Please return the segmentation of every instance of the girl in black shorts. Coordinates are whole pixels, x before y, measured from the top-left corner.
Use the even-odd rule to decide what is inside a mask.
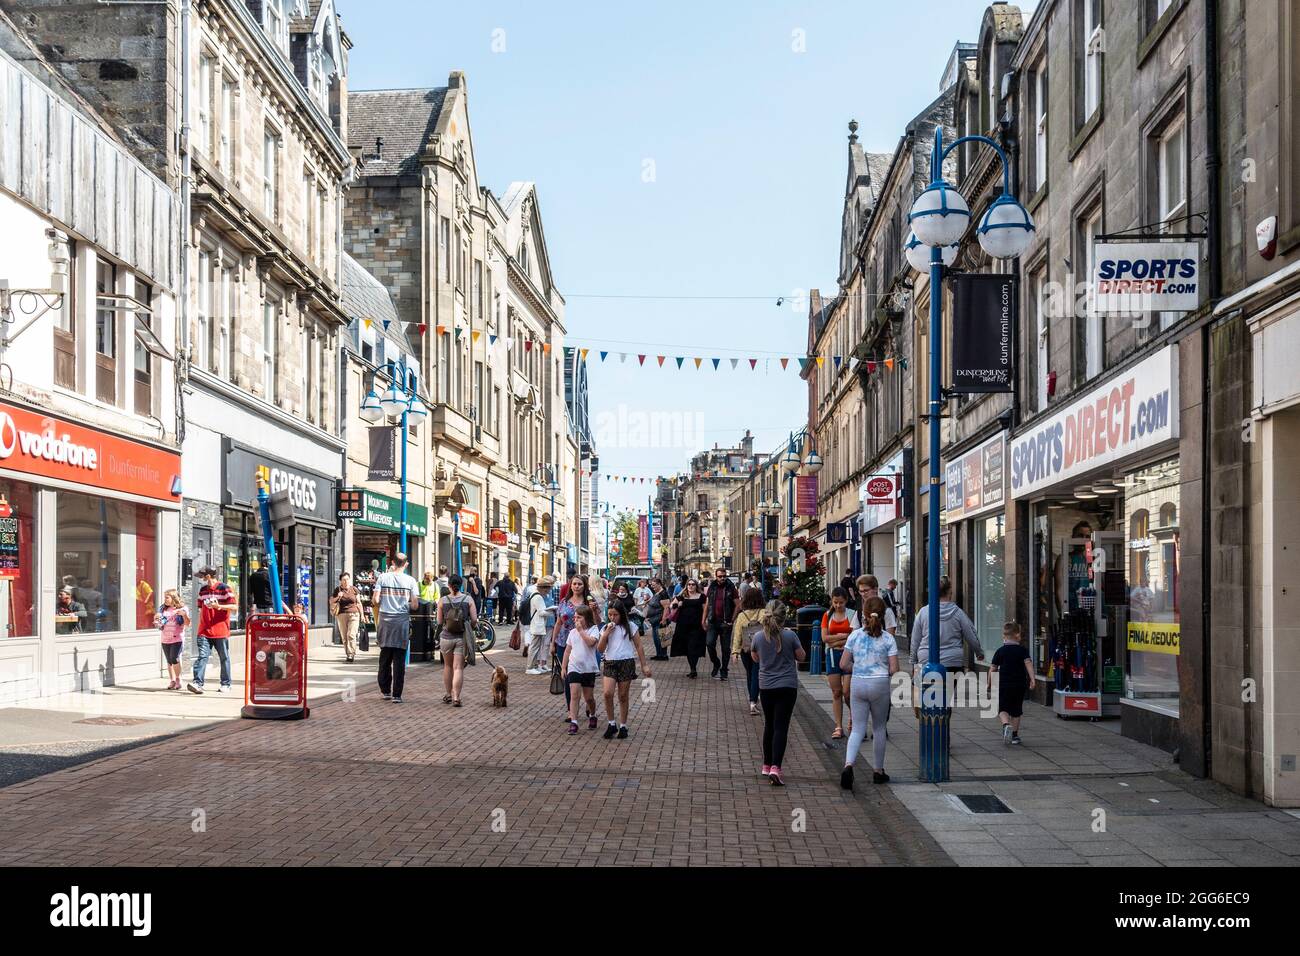
[[[602,630],[596,647],[603,655],[603,688],[608,725],[604,735],[605,739],[628,737],[627,719],[629,707],[630,682],[636,678],[636,664],[638,660],[646,677],[652,676],[636,631],[630,624],[626,610],[616,601],[611,601],[607,611],[608,622]],[[620,720],[615,723],[614,698],[617,689]]]
[[[574,610],[574,625],[570,632],[565,648],[562,666],[567,684],[580,687],[581,695],[576,691],[570,694],[568,734],[573,735],[579,731],[577,718],[580,696],[585,700],[588,717],[588,729],[595,730],[597,723],[594,690],[598,667],[596,649],[601,633],[595,626],[596,613],[592,606],[583,604]]]

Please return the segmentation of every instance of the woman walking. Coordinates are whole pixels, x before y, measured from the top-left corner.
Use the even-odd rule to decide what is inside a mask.
[[[357,650],[357,639],[363,608],[358,590],[351,585],[351,578],[347,571],[339,574],[338,585],[330,598],[330,607],[334,612],[344,646],[346,662],[353,663]]]
[[[649,587],[652,593],[649,603],[645,620],[651,631],[652,639],[655,650],[652,660],[669,660],[660,639],[660,628],[663,623],[665,608],[664,600],[668,597],[663,584],[657,577],[652,577],[649,583]]]
[[[442,699],[444,703],[450,703],[455,707],[461,707],[461,692],[463,684],[467,642],[475,639],[477,624],[477,612],[475,603],[469,595],[462,592],[463,580],[459,575],[450,574],[447,581],[448,593],[443,594],[437,605],[437,620],[441,635],[439,648],[443,663],[445,693]]]
[[[864,600],[865,627],[854,631],[840,655],[840,668],[850,675],[850,701],[853,717],[853,728],[849,738],[841,781],[843,789],[853,790],[854,770],[853,766],[867,731],[869,716],[873,730],[873,783],[886,784],[890,779],[884,769],[887,736],[885,729],[889,714],[891,677],[898,671],[897,648],[894,638],[885,628],[886,606],[881,597],[871,597]]]
[[[606,613],[609,597],[609,592],[603,579],[600,575],[596,574],[589,579],[589,591],[591,600],[597,611],[597,621],[603,620]]]
[[[629,735],[627,724],[631,681],[637,677],[636,666],[638,660],[646,677],[652,677],[651,670],[645,659],[640,640],[621,604],[611,603],[608,620],[601,632],[596,650],[604,654],[603,671],[603,689],[608,725],[603,736],[606,740],[614,738],[627,739]],[[619,710],[618,724],[615,721],[614,698],[617,691]]]
[[[176,589],[167,589],[164,593],[163,604],[155,618],[155,625],[160,628],[162,647],[167,665],[169,677],[168,689],[177,690],[181,688],[180,672],[181,668],[181,654],[186,630],[190,623],[190,614]]]
[[[835,739],[842,739],[844,735],[842,724],[844,702],[848,687],[848,678],[844,677],[840,665],[841,652],[850,635],[860,626],[857,614],[848,607],[850,594],[844,587],[836,587],[831,593],[830,610],[823,615],[821,626],[821,637],[826,649],[827,669],[827,678],[832,694],[832,708],[835,725],[831,737]],[[853,727],[850,721],[850,733]]]
[[[675,629],[670,650],[671,657],[686,656],[690,668],[688,678],[697,679],[697,662],[704,656],[706,648],[706,636],[702,625],[705,599],[696,580],[688,579],[681,594],[673,599],[671,606],[675,614]]]
[[[759,715],[759,669],[751,655],[753,638],[761,627],[764,609],[762,590],[752,585],[742,595],[738,612],[732,628],[732,657],[740,660],[745,670],[750,716]]]
[[[805,660],[807,656],[795,632],[785,627],[787,607],[778,600],[770,601],[764,612],[762,629],[752,640],[751,658],[759,667],[760,697],[764,718],[762,775],[767,777],[773,785],[784,786],[784,780],[781,766],[787,743],[789,727],[797,696],[798,680],[797,663]]]
[[[550,674],[549,660],[549,640],[547,636],[547,609],[544,594],[552,588],[555,580],[548,575],[543,577],[536,585],[527,589],[523,596],[524,605],[521,609],[521,619],[527,615],[528,639],[530,654],[530,661],[526,673],[532,675]]]
[[[589,607],[589,599],[585,579],[579,575],[575,575],[569,580],[566,597],[555,607],[555,623],[550,637],[556,659],[562,662],[566,652],[567,644],[571,633],[575,627],[577,610]],[[564,686],[567,713],[572,697],[570,685],[566,679]]]

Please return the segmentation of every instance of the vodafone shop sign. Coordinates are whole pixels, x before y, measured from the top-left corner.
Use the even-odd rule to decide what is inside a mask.
[[[0,468],[41,478],[56,479],[108,490],[132,494],[175,504],[181,498],[171,490],[180,473],[180,456],[175,452],[137,442],[8,403],[0,403]]]
[[[1178,402],[1175,384],[1176,368],[1175,347],[1168,346],[1104,385],[1075,400],[1058,413],[1032,425],[1029,430],[1011,439],[1008,465],[1011,498],[1020,498],[1178,438]]]

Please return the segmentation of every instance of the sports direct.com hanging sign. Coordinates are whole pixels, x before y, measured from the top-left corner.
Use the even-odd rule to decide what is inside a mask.
[[[1020,498],[1178,437],[1178,417],[1174,349],[1171,345],[1145,359],[1117,379],[1099,387],[1010,442],[1010,497]]]
[[[1095,248],[1095,265],[1092,277],[1093,312],[1104,315],[1127,315],[1155,311],[1190,311],[1198,308],[1200,299],[1200,264],[1198,243],[1192,242],[1155,242],[1151,243],[1098,243]]]

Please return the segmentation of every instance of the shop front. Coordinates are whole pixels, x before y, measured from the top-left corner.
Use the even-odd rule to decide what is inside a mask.
[[[180,494],[180,457],[174,449],[144,443],[58,418],[31,406],[0,402],[0,701],[12,701],[157,677],[162,661],[153,617],[166,589],[176,587]]]
[[[349,567],[357,584],[368,584],[378,572],[387,568],[393,556],[401,550],[401,500],[361,488],[363,516],[353,519],[352,557]],[[422,550],[422,543],[428,533],[428,509],[424,506],[408,501],[406,515],[407,553],[411,558],[410,572],[418,578],[424,572],[416,557]]]
[[[912,450],[904,448],[865,479],[859,488],[862,572],[876,575],[883,589],[892,578],[898,581],[895,597],[904,612],[900,617],[900,626],[910,618],[908,611],[914,609],[911,602],[914,584],[911,578],[911,530],[907,504],[907,462]]]
[[[951,569],[958,604],[969,612],[986,657],[990,658],[1001,643],[1003,626],[1008,617],[1006,595],[1006,486],[1006,432],[1000,432],[995,436],[960,454],[945,464],[944,496],[945,506],[943,517],[950,546],[961,558]]]
[[[301,602],[312,627],[330,627],[328,600],[338,573],[336,553],[336,479],[273,457],[225,438],[223,442],[222,509],[223,534],[220,570],[226,583],[238,594],[240,627],[251,606],[248,577],[265,559],[257,502],[259,474],[267,479],[270,493],[287,492],[295,520],[294,526],[277,532],[277,555],[281,576],[282,596],[287,608]]]
[[[1065,716],[1121,716],[1123,733],[1169,748],[1176,746],[1179,711],[1179,570],[1180,468],[1178,446],[1177,352],[1169,345],[1009,440],[1009,490],[1024,530],[1017,549],[1026,557],[1029,651],[1036,671],[1052,688],[1044,699]]]

